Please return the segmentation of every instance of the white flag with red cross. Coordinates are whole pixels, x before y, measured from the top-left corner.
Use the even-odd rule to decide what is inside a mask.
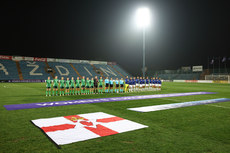
[[[101,112],[95,112],[97,113],[93,113],[74,115],[68,116],[58,117],[43,119],[32,120],[33,123],[40,128],[58,145],[62,145],[71,143],[81,141],[87,140],[104,136],[112,135],[120,133],[139,129],[149,127],[126,119],[125,119],[108,114]]]

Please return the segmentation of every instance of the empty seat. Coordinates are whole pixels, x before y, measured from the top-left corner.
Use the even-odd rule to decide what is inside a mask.
[[[0,63],[0,80],[8,80],[15,79],[19,79],[18,71],[16,65],[15,61],[9,60],[2,60],[1,58]]]
[[[46,66],[44,62],[26,61],[21,61],[19,62],[20,64],[22,75],[24,80],[25,79],[47,79],[48,75],[49,76],[51,75],[45,71],[45,68]]]

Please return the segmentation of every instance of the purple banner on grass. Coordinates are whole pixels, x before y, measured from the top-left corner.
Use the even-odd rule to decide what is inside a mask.
[[[168,97],[187,96],[195,95],[210,94],[216,94],[213,92],[190,92],[188,93],[178,93],[166,94],[148,95],[132,96],[116,97],[106,98],[88,99],[83,99],[64,101],[47,102],[35,103],[22,104],[4,105],[4,107],[8,110],[15,110],[24,109],[37,108],[46,107],[63,106],[67,105],[86,104],[94,103],[109,102],[119,101],[136,100],[146,99],[161,98]]]

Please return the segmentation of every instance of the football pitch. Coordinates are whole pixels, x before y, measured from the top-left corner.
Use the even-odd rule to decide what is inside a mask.
[[[191,83],[182,83],[164,82],[162,86],[162,91],[150,91],[135,93],[137,92],[118,94],[110,94],[71,96],[64,96],[45,97],[45,83],[0,83],[0,100],[1,104],[0,111],[0,153],[29,152],[68,152],[72,153],[79,152],[83,153],[94,152],[102,153],[105,152],[117,152],[121,153],[134,152],[148,153],[153,152],[204,152],[208,153],[215,152],[222,153],[230,151],[230,102],[226,102],[180,108],[144,113],[127,110],[127,108],[176,103],[221,98],[230,98],[230,84],[213,84]],[[94,112],[102,112],[110,114],[142,124],[147,125],[147,128],[89,140],[63,145],[59,150],[55,144],[38,128],[29,121],[42,118],[49,118],[79,114],[92,113]],[[63,101],[67,100],[86,99],[144,95],[195,92],[201,91],[208,92],[216,92],[216,94],[209,94],[188,96],[148,99],[134,100],[111,102],[73,105],[28,109],[6,111],[4,105],[42,102]]]

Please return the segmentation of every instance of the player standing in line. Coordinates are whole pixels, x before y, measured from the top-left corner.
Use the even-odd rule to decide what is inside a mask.
[[[140,83],[139,90],[142,91],[143,89],[143,80],[141,76],[139,82]]]
[[[129,79],[128,75],[127,77],[126,75],[125,82],[126,83],[127,83]]]
[[[102,93],[103,91],[103,81],[102,77],[100,77],[99,82],[99,93],[102,94],[104,93]]]
[[[64,77],[61,77],[61,80],[59,80],[60,92],[60,96],[63,95],[64,97],[64,88],[65,84]]]
[[[69,95],[69,91],[70,81],[68,77],[66,81],[65,88],[66,88],[65,95]]]
[[[157,77],[155,77],[154,81],[154,85],[156,91],[158,87]]]
[[[153,78],[151,76],[150,81],[150,90],[154,89],[153,88]]]
[[[133,90],[135,93],[136,89],[136,78],[134,76],[133,81]]]
[[[159,90],[159,78],[157,78],[157,90]]]
[[[133,90],[133,80],[131,76],[129,80],[129,84],[130,92],[134,91]]]
[[[51,96],[51,81],[49,76],[47,80],[45,80],[46,84],[46,96],[49,96],[47,95]]]
[[[153,83],[153,89],[155,92],[155,77],[154,76],[152,81]]]
[[[136,91],[139,91],[139,77],[137,75],[136,81],[135,79],[136,85]]]
[[[146,90],[149,90],[149,78],[147,76],[145,81],[146,83]]]
[[[104,79],[105,89],[105,93],[106,93],[110,92],[108,90],[109,84],[109,80],[107,76],[105,80]]]
[[[146,86],[145,81],[145,77],[143,77],[142,80],[142,88],[144,91]]]
[[[126,76],[125,83],[125,92],[129,92],[129,78],[130,77]]]
[[[57,76],[55,76],[55,79],[53,81],[53,97],[56,91],[56,97],[58,94],[58,85],[59,79],[58,81]]]
[[[80,95],[80,81],[79,77],[77,77],[76,82],[76,86],[75,95],[78,95],[76,94]]]
[[[97,76],[95,76],[94,81],[94,93],[98,94],[98,80]]]
[[[134,76],[132,81],[133,85],[133,90],[135,93],[136,89],[136,78]]]
[[[110,93],[113,93],[113,84],[114,82],[112,78],[111,78],[109,82],[110,86]]]
[[[159,86],[158,77],[156,77],[156,89],[159,90]]]
[[[160,77],[158,80],[159,91],[160,89],[161,91],[161,88],[162,82]]]
[[[115,89],[115,93],[119,93],[119,82],[118,78],[116,78],[115,83],[116,84]]]
[[[134,93],[136,85],[134,77],[131,82],[132,82],[132,90]]]
[[[74,84],[75,82],[73,76],[70,81],[70,95],[74,95],[74,89],[75,85]]]
[[[138,83],[138,91],[141,91],[141,87],[142,89],[141,84],[142,77],[140,77]]]
[[[123,93],[124,91],[124,81],[122,77],[120,80],[120,92]]]
[[[90,83],[90,94],[95,94],[93,93],[94,89],[94,78],[91,78]]]
[[[85,95],[85,76],[83,76],[81,80],[81,94]]]
[[[129,92],[132,92],[133,88],[132,77],[130,77],[129,82]]]
[[[90,81],[88,77],[86,79],[86,94],[89,94],[90,92]]]

